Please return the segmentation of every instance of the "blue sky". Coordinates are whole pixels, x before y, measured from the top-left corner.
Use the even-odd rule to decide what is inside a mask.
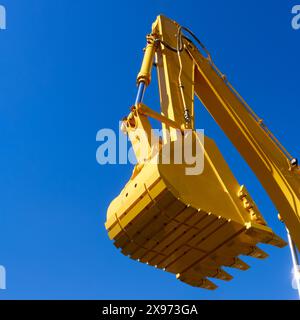
[[[97,131],[102,128],[118,129],[118,121],[128,113],[128,107],[133,104],[136,92],[135,79],[139,69],[146,35],[157,15],[162,13],[193,30],[208,47],[216,63],[246,100],[267,123],[282,143],[295,155],[299,156],[298,141],[299,73],[300,30],[296,31],[291,28],[291,8],[298,1],[240,1],[236,0],[192,1],[178,1],[164,0],[140,1],[18,0],[10,1],[0,0],[7,10],[7,30],[0,32],[0,166],[1,170],[0,189],[0,264],[5,266],[7,271],[7,290],[0,292],[0,299],[241,299],[297,299],[297,292],[291,288],[291,263],[289,250],[262,246],[271,256],[265,261],[244,258],[252,267],[248,272],[230,271],[235,277],[231,282],[218,282],[220,289],[212,292],[190,287],[175,280],[174,276],[131,260],[119,253],[108,238],[104,225],[108,204],[119,192],[130,177],[132,169],[131,165],[101,166],[94,159],[98,145],[95,139]],[[258,181],[218,127],[199,106],[199,126],[215,139],[239,181],[245,184],[272,228],[282,237],[286,237],[283,225],[277,221],[277,213]],[[158,90],[155,81],[146,94],[145,101],[151,108],[158,105]]]

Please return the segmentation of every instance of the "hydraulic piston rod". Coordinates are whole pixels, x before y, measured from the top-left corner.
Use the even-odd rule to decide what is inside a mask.
[[[143,60],[141,68],[139,73],[137,77],[138,91],[135,103],[136,107],[138,105],[137,104],[142,102],[146,87],[150,84],[151,80],[151,72],[156,48],[155,41],[154,37],[152,35],[148,35],[147,38],[147,46],[146,46]]]

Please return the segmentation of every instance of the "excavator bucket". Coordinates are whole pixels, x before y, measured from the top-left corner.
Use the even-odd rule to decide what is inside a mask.
[[[109,237],[124,255],[141,262],[174,274],[181,281],[193,286],[209,289],[214,289],[218,287],[207,278],[215,278],[227,281],[232,279],[231,275],[222,269],[223,266],[245,270],[250,267],[240,259],[240,255],[251,256],[260,259],[267,257],[266,253],[257,247],[257,243],[267,243],[282,248],[286,243],[274,233],[266,224],[257,207],[244,186],[240,186],[231,171],[213,140],[205,136],[204,140],[205,148],[196,136],[197,143],[204,149],[204,169],[202,173],[197,175],[186,175],[186,163],[179,164],[171,163],[167,164],[147,162],[133,175],[120,194],[113,200],[108,209],[107,220],[105,224]],[[170,148],[171,152],[175,149],[172,141]]]
[[[225,76],[218,71],[209,53],[197,37],[190,30],[163,16],[159,16],[152,26],[152,32],[147,37],[147,43],[141,68],[137,78],[138,91],[135,104],[131,109],[129,116],[123,119],[124,128],[130,139],[138,162],[129,181],[119,195],[109,206],[105,225],[110,238],[123,254],[133,259],[176,275],[177,279],[192,286],[210,289],[218,287],[208,278],[214,278],[228,281],[233,277],[222,268],[229,267],[245,270],[250,267],[239,257],[245,255],[260,259],[266,258],[267,254],[256,245],[261,243],[282,247],[287,244],[269,228],[245,187],[238,183],[213,140],[207,137],[200,139],[195,130],[194,105],[195,93],[231,140],[270,193],[276,206],[281,208],[282,214],[289,218],[289,228],[297,238],[294,225],[297,225],[297,184],[294,170],[297,166],[297,161],[292,161],[293,167],[288,166],[287,159],[282,154],[275,139],[271,140],[269,133],[242,99],[228,83]],[[164,146],[170,147],[170,154],[176,154],[177,129],[184,138],[187,129],[191,129],[193,148],[203,150],[203,171],[197,174],[187,174],[188,161],[177,162],[174,156],[169,163],[151,160],[163,158]],[[153,60],[157,69],[160,98],[160,112],[156,112],[143,104],[144,89],[150,84]],[[148,117],[158,120],[162,124],[163,140],[154,145],[150,141],[152,136],[151,127]],[[197,49],[198,45],[204,50],[205,56]],[[280,173],[281,168],[285,168],[285,174]],[[170,132],[170,142],[166,138]]]

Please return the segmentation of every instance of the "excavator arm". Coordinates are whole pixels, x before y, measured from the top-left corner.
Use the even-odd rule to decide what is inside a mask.
[[[193,121],[194,109],[194,92],[254,172],[276,207],[299,250],[300,248],[300,172],[297,160],[293,158],[267,128],[262,121],[251,109],[235,90],[214,64],[209,54],[206,58],[196,47],[193,42],[183,37],[182,52],[177,53],[177,44],[180,26],[175,22],[168,19],[163,16],[159,16],[153,26],[152,33],[160,43],[156,53],[160,88],[161,106],[163,114],[181,124],[185,125],[184,110],[185,106]],[[183,95],[177,80],[180,73]],[[180,59],[182,64],[182,70],[180,70]],[[176,48],[176,52],[170,48]]]
[[[214,290],[217,286],[207,278],[231,280],[232,276],[221,267],[224,266],[246,271],[249,267],[239,256],[246,255],[261,259],[268,255],[256,245],[262,243],[282,247],[287,244],[270,229],[245,186],[239,184],[213,140],[205,136],[203,140],[196,132],[194,121],[194,97],[197,96],[252,169],[270,196],[296,244],[300,248],[300,210],[299,195],[300,182],[298,161],[291,156],[238,94],[214,64],[206,48],[190,30],[163,16],[158,16],[152,27],[152,32],[148,36],[142,66],[137,78],[138,90],[136,101],[128,116],[123,119],[123,128],[131,141],[137,160],[132,176],[122,191],[110,204],[105,225],[110,238],[123,254],[131,258],[174,274],[180,280],[190,285]],[[204,151],[202,173],[195,175],[186,174],[187,163],[175,161],[173,157],[168,164],[161,160],[167,146],[172,155],[180,139],[187,140],[187,136],[191,136],[192,148],[197,147]],[[151,80],[151,71],[154,64],[157,68],[161,109],[160,114],[143,104],[144,93]],[[149,118],[154,118],[162,123],[162,139],[156,138],[152,144],[153,133]]]

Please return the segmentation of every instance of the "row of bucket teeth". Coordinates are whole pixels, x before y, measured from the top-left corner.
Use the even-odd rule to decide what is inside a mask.
[[[232,280],[232,276],[223,270],[222,266],[230,267],[242,270],[246,270],[250,267],[237,256],[242,254],[261,259],[266,258],[267,254],[256,246],[258,241],[253,238],[251,234],[247,234],[247,228],[240,224],[184,204],[173,196],[168,190],[161,194],[132,221],[126,225],[122,225],[122,220],[117,220],[122,231],[114,239],[115,246],[121,249],[122,253],[136,260],[167,271],[176,274],[177,279],[193,286],[214,290],[217,286],[205,277],[220,279],[226,281]]]

